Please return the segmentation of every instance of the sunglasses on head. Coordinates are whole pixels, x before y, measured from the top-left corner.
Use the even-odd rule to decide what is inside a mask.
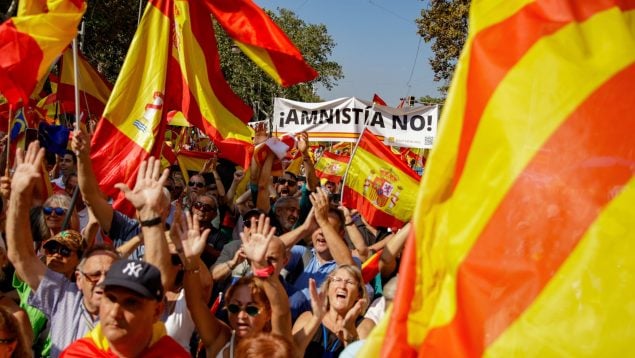
[[[63,208],[59,207],[43,207],[42,210],[44,214],[48,216],[54,213],[58,216],[64,216],[67,210]]]
[[[72,251],[71,249],[65,246],[53,241],[54,242],[49,242],[47,243],[43,246],[46,254],[49,255],[58,254],[64,257],[68,257],[71,255]]]
[[[194,187],[195,186],[199,188],[203,188],[205,185],[204,183],[200,182],[196,182],[191,181],[187,183],[190,187]]]
[[[212,206],[212,205],[197,201],[193,204],[193,208],[194,208],[201,211],[202,212],[211,212],[216,210],[216,207]]]
[[[232,314],[237,314],[241,311],[245,311],[249,316],[254,317],[258,315],[260,310],[260,308],[256,306],[250,305],[247,306],[243,308],[238,305],[234,304],[230,304],[227,306],[227,310]]]
[[[297,181],[293,181],[295,180],[280,178],[282,179],[278,179],[278,183],[281,185],[289,184],[287,185],[291,186],[295,186],[297,183]]]

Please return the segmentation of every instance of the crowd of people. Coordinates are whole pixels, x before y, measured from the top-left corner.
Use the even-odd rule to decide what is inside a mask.
[[[117,210],[100,189],[90,161],[90,137],[84,130],[75,130],[67,154],[58,157],[50,177],[55,192],[47,197],[42,182],[48,152],[35,141],[24,150],[17,149],[11,173],[0,178],[3,207],[0,246],[0,357],[318,357],[353,356],[388,308],[394,296],[399,257],[410,228],[372,227],[358,211],[339,204],[340,183],[322,182],[316,175],[306,132],[298,136],[296,146],[303,159],[301,173],[284,171],[277,177],[271,175],[276,157],[270,152],[264,161],[253,160],[249,171],[212,160],[198,173],[183,173],[176,167],[163,168],[160,160],[151,157],[140,165],[135,186],[116,185],[137,212],[131,217]],[[371,275],[361,270],[362,264],[380,250],[378,270]],[[243,193],[238,189],[247,171],[249,184]]]

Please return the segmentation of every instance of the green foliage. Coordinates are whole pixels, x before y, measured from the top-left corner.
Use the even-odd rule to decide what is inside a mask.
[[[445,98],[433,97],[429,95],[425,95],[427,96],[421,97],[418,99],[418,103],[424,104],[427,105],[437,104],[441,105],[445,103]]]
[[[418,32],[426,42],[433,42],[431,47],[435,57],[430,58],[429,62],[434,72],[434,80],[441,82],[440,92],[444,94],[447,92],[449,81],[453,75],[455,66],[466,39],[468,28],[468,19],[470,0],[430,0],[428,8],[422,10],[421,17],[416,20],[418,28]]]
[[[265,113],[272,113],[273,97],[277,96],[302,101],[320,101],[319,97],[315,94],[314,87],[319,84],[330,90],[343,75],[341,65],[328,60],[335,45],[324,24],[308,24],[298,18],[291,10],[279,9],[278,14],[268,11],[268,13],[296,45],[307,60],[321,75],[314,81],[285,88],[278,85],[263,71],[237,49],[232,50],[233,42],[216,23],[215,29],[221,60],[221,66],[226,78],[234,92],[247,103],[252,106],[259,119],[265,119]],[[86,23],[83,45],[83,51],[91,63],[95,66],[114,84],[137,26],[138,7],[131,11],[131,2],[121,0],[104,0],[91,2],[85,17]],[[143,2],[144,9],[146,1]]]
[[[233,42],[217,24],[215,28],[221,60],[221,67],[232,89],[245,101],[253,107],[257,118],[261,120],[266,118],[265,113],[272,113],[273,97],[282,97],[294,100],[312,102],[322,100],[315,94],[315,87],[318,83],[328,89],[334,88],[335,82],[344,77],[340,64],[328,60],[335,45],[324,24],[308,24],[296,16],[292,11],[285,9],[278,9],[278,14],[267,10],[269,15],[299,49],[305,59],[319,74],[318,78],[312,82],[300,84],[286,88],[280,86],[243,54],[237,47],[233,47]]]

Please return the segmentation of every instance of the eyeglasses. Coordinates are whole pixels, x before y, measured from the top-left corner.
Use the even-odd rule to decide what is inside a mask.
[[[44,214],[44,215],[49,216],[53,213],[54,213],[58,216],[64,216],[67,211],[66,209],[59,207],[43,207],[42,210]]]
[[[356,286],[358,285],[356,281],[350,279],[346,279],[339,277],[331,277],[330,280],[331,282],[336,283],[344,283],[347,285]]]
[[[180,256],[177,254],[171,254],[171,262],[173,266],[177,266],[182,265],[182,262]]]
[[[293,181],[295,180],[280,178],[282,179],[278,179],[278,184],[283,185],[288,184],[288,186],[295,186],[297,183],[297,181]]]
[[[198,201],[193,204],[193,208],[194,208],[201,211],[202,212],[208,212],[215,211],[218,209],[217,208],[209,204],[204,203],[199,201]]]
[[[190,187],[194,187],[195,186],[199,188],[203,188],[205,185],[204,183],[200,182],[196,182],[191,181],[187,183]]]
[[[103,271],[98,271],[90,273],[82,272],[84,271],[79,271],[87,280],[94,284],[96,284],[103,275],[105,277],[107,272]]]
[[[260,310],[260,308],[256,306],[250,305],[247,306],[243,308],[238,305],[234,304],[230,304],[227,306],[227,310],[232,314],[237,314],[241,311],[245,311],[249,316],[254,317],[258,315]]]
[[[48,255],[58,254],[64,257],[68,257],[71,255],[72,251],[71,249],[54,241],[53,242],[49,242],[44,245],[43,247],[47,256]]]

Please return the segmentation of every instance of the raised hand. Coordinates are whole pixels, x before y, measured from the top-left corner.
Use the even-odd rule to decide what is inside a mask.
[[[243,179],[244,175],[244,172],[240,170],[237,170],[234,172],[233,179],[235,182],[239,182]]]
[[[4,176],[0,177],[0,193],[5,200],[9,200],[11,191],[11,178],[8,176]]]
[[[360,298],[356,303],[347,313],[343,320],[341,320],[336,323],[336,334],[341,342],[350,342],[358,339],[357,329],[355,325],[356,320],[362,312],[363,309],[366,305],[367,300],[364,298]]]
[[[313,278],[309,278],[309,290],[311,307],[313,316],[321,320],[325,315],[328,310],[327,308],[326,295],[326,291],[318,291],[316,282]]]
[[[305,156],[309,155],[309,146],[308,141],[309,137],[307,132],[303,132],[301,133],[300,133],[297,139],[297,147],[300,152]]]
[[[141,219],[153,219],[142,217],[144,211],[151,212],[155,214],[163,212],[169,203],[169,200],[163,194],[163,187],[170,171],[166,168],[161,175],[161,165],[160,160],[151,157],[146,161],[142,162],[139,169],[134,190],[132,190],[124,183],[119,183],[114,186],[123,192],[125,196],[140,213]]]
[[[39,147],[39,142],[35,141],[28,146],[26,153],[20,148],[17,149],[16,154],[16,166],[15,171],[11,180],[11,191],[18,194],[23,193],[31,193],[37,181],[41,177],[40,170],[45,153],[44,149]]]
[[[319,225],[323,225],[328,224],[328,213],[330,205],[329,199],[327,193],[323,190],[319,189],[310,195],[310,200],[313,206],[314,210],[314,215],[316,220]]]
[[[76,128],[73,132],[71,143],[71,149],[75,152],[77,156],[84,158],[88,158],[90,154],[90,136],[86,132],[83,125],[78,129]]]
[[[266,268],[268,265],[266,258],[266,252],[271,239],[275,232],[275,228],[269,226],[269,218],[265,219],[265,215],[261,214],[257,222],[254,216],[251,220],[251,228],[248,233],[240,233],[241,239],[243,243],[243,250],[248,260],[250,260],[255,269]]]
[[[174,221],[171,231],[173,240],[177,248],[181,248],[184,256],[189,261],[199,258],[205,248],[210,229],[207,229],[202,232],[200,230],[199,220],[191,215],[189,211],[186,211],[185,216],[185,224],[182,220]]]

